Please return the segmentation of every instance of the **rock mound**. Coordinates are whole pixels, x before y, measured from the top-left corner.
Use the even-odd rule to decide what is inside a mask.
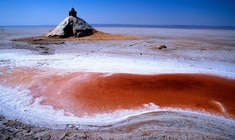
[[[64,38],[73,36],[78,37],[82,37],[91,35],[95,33],[96,31],[95,29],[84,20],[78,17],[77,18],[77,13],[73,7],[70,12],[69,10],[69,16],[64,19],[57,27],[50,31],[49,32],[47,35],[49,37],[59,37]]]

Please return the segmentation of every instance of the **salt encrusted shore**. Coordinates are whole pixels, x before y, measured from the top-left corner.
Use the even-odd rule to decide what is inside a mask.
[[[53,68],[66,72],[82,71],[95,72],[133,73],[152,74],[171,73],[180,72],[212,74],[234,79],[235,75],[235,52],[234,31],[212,30],[191,30],[169,29],[123,28],[101,28],[102,31],[123,36],[131,36],[134,38],[115,40],[116,39],[96,40],[92,39],[84,40],[70,38],[71,40],[56,39],[32,38],[33,36],[40,36],[49,29],[11,29],[5,28],[1,30],[0,38],[2,38],[0,44],[0,63],[2,68],[10,67],[15,68],[22,66],[37,67],[44,70]],[[37,126],[26,122],[22,123],[14,118],[8,118],[1,112],[0,139],[97,139],[122,139],[133,138],[146,139],[150,138],[169,139],[235,139],[234,133],[235,127],[233,119],[229,119],[197,113],[167,111],[155,112],[130,117],[121,123],[107,125],[100,127],[90,125],[84,129],[73,124],[69,123],[62,129]],[[31,38],[28,42],[15,41],[20,38]],[[168,48],[160,49],[157,47],[163,44]],[[147,117],[147,120],[137,121]],[[94,128],[93,130],[86,128]],[[91,64],[88,67],[87,63]],[[156,117],[161,118],[156,120]]]
[[[130,117],[124,121],[120,123],[116,124],[112,124],[104,126],[87,126],[93,129],[82,129],[72,124],[67,124],[66,128],[62,129],[53,129],[46,127],[40,127],[20,122],[16,120],[12,119],[7,119],[1,115],[0,120],[0,139],[40,139],[44,140],[55,139],[66,139],[70,140],[79,139],[223,139],[227,140],[235,138],[234,131],[234,122],[227,121],[220,118],[210,117],[206,115],[202,115],[193,113],[185,114],[181,112],[172,112],[162,111],[160,112],[156,112],[148,113],[137,116]]]

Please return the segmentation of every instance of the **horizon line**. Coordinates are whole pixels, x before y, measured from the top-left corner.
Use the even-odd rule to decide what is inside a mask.
[[[147,28],[175,28],[192,29],[220,29],[235,30],[235,26],[225,25],[186,25],[170,24],[166,25],[160,24],[112,24],[98,23],[94,23],[89,25],[96,27],[130,27]],[[26,25],[21,24],[23,25],[0,25],[0,27],[55,27],[58,25],[48,24],[34,25],[30,25],[24,24]]]

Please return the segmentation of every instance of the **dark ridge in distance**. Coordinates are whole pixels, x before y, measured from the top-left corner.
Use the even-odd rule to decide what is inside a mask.
[[[0,28],[34,28],[47,27],[55,27],[58,25],[2,25],[4,26],[0,26]]]
[[[235,30],[235,26],[211,26],[195,25],[143,25],[127,24],[90,24],[94,27],[128,27],[145,28],[167,28],[184,29],[212,29],[229,30]]]
[[[196,25],[146,25],[130,24],[91,24],[91,26],[96,27],[124,27],[141,28],[165,28],[182,29],[206,29],[223,30],[235,30],[235,26],[212,26]],[[50,27],[52,28],[58,26],[56,25],[7,25],[5,26],[0,26],[0,28],[33,28],[46,27]]]

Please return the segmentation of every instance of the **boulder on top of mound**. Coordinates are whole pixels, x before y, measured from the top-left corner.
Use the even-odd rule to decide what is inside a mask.
[[[49,37],[61,37],[61,38],[74,36],[75,37],[79,37],[88,36],[93,34],[97,31],[94,28],[81,18],[77,17],[77,13],[73,7],[70,12],[69,10],[69,16],[64,19],[57,27],[50,31],[49,32],[47,35]]]

